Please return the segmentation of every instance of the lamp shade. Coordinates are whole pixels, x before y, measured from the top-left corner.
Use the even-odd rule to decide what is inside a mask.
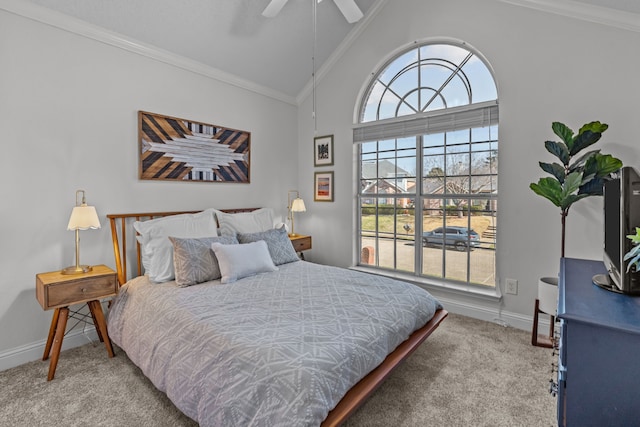
[[[78,230],[97,229],[101,228],[98,216],[95,207],[84,204],[83,205],[74,207],[70,217],[67,229],[70,230]]]
[[[291,205],[291,211],[294,212],[306,212],[306,208],[303,199],[299,198],[294,199]]]

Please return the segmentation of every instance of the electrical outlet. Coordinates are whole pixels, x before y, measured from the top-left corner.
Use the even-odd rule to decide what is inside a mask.
[[[505,278],[505,293],[510,294],[517,295],[518,285],[518,281],[515,279],[511,279],[507,278],[506,280]]]

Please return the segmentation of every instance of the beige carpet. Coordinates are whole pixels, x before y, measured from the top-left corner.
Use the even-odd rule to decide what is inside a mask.
[[[344,427],[378,426],[555,426],[555,400],[547,391],[552,359],[551,350],[533,347],[529,343],[530,335],[526,332],[451,314],[426,342],[399,368],[352,417]],[[54,381],[46,382],[48,362],[36,361],[0,373],[0,425],[13,427],[54,425],[77,426],[192,426],[197,425],[178,411],[165,396],[154,387],[129,360],[121,349],[116,348],[116,357],[110,360],[102,343],[95,343],[66,351],[61,354]]]

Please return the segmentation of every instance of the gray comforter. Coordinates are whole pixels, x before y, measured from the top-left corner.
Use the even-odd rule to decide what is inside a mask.
[[[160,390],[164,391],[179,409],[204,426],[318,426],[350,388],[385,359],[387,354],[430,319],[440,304],[428,293],[415,285],[359,272],[300,261],[280,266],[278,272],[264,273],[222,286],[218,280],[180,289],[173,282],[153,284],[145,277],[134,278],[122,288],[109,312],[108,323],[110,337]]]

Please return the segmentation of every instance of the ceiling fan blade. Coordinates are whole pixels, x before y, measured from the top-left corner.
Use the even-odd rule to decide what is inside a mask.
[[[270,18],[275,17],[280,11],[287,2],[289,0],[271,0],[271,1],[267,6],[262,13],[263,16]]]
[[[355,0],[333,0],[338,7],[346,19],[350,23],[354,23],[360,20],[364,16],[360,9],[355,2]]]

